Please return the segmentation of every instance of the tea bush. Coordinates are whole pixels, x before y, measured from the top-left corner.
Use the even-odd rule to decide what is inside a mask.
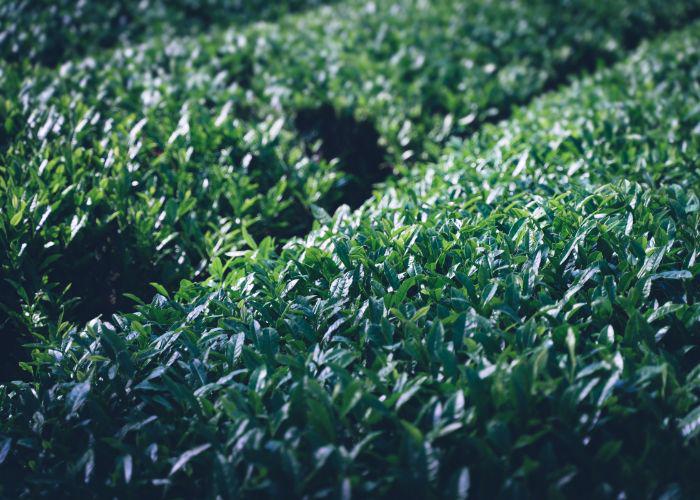
[[[318,205],[330,212],[344,202],[356,207],[370,195],[372,186],[407,159],[437,156],[448,136],[467,135],[482,123],[506,115],[511,107],[565,80],[568,74],[619,58],[642,37],[682,24],[698,13],[698,2],[646,0],[632,7],[620,0],[602,4],[588,0],[521,2],[396,0],[389,2],[347,2],[281,18],[276,24],[258,23],[179,38],[147,31],[142,43],[127,43],[150,18],[171,19],[170,12],[188,13],[190,4],[137,3],[144,15],[133,15],[120,32],[102,26],[123,18],[118,9],[133,7],[131,2],[116,3],[93,20],[94,3],[80,4],[72,17],[59,16],[69,27],[51,31],[43,19],[24,14],[21,20],[41,32],[71,38],[64,44],[46,40],[47,48],[87,44],[93,35],[119,32],[125,41],[112,50],[69,60],[53,70],[23,60],[3,63],[0,74],[3,95],[0,164],[0,247],[5,255],[0,273],[0,306],[8,317],[0,328],[9,345],[29,332],[41,336],[60,336],[75,321],[130,308],[126,292],[142,299],[150,296],[152,280],[172,290],[181,278],[200,279],[210,261],[271,235],[279,242],[308,232]],[[25,1],[5,6],[50,17],[70,7],[65,2],[46,9]],[[230,3],[217,0],[203,8],[209,17]],[[285,2],[280,9],[316,2]],[[4,40],[18,43],[25,38],[6,35]],[[196,14],[181,21],[198,23]],[[44,50],[40,39],[31,46]],[[89,32],[71,32],[71,25]]]
[[[272,2],[261,0],[127,0],[110,1],[98,0],[87,1],[63,0],[12,0],[0,4],[0,58],[19,62],[26,61],[54,66],[67,60],[117,45],[122,42],[132,42],[165,33],[171,36],[202,31],[214,25],[244,24],[256,20],[269,20],[296,10],[318,6],[322,0],[279,0]]]
[[[271,238],[251,240],[228,260],[215,258],[204,283],[183,282],[175,294],[162,289],[151,303],[38,343],[33,350],[32,379],[0,387],[0,470],[6,495],[276,497],[284,496],[527,497],[695,497],[699,495],[700,319],[698,159],[700,98],[700,25],[696,25],[642,47],[623,63],[533,102],[506,122],[489,126],[468,140],[451,139],[440,160],[405,167],[403,178],[390,181],[354,214],[343,206],[332,217],[318,210],[314,231],[304,240],[291,240],[278,254]]]

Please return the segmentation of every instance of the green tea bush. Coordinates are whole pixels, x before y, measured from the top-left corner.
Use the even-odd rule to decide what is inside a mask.
[[[142,298],[150,296],[152,280],[172,290],[181,278],[198,279],[210,261],[271,235],[279,241],[308,232],[317,205],[332,213],[342,202],[357,206],[371,194],[371,186],[385,177],[391,164],[431,151],[453,134],[467,134],[479,124],[507,113],[510,107],[562,81],[570,72],[619,57],[641,37],[683,23],[698,12],[696,2],[647,0],[632,8],[620,0],[604,5],[586,0],[561,2],[478,2],[399,0],[388,2],[348,2],[265,23],[182,38],[149,32],[142,44],[123,44],[115,50],[65,62],[54,70],[31,65],[26,61],[3,63],[0,78],[3,96],[0,162],[0,247],[7,256],[0,268],[0,306],[8,318],[0,324],[4,339],[25,339],[28,331],[43,336],[55,336],[70,326],[60,320],[83,320],[130,306],[126,293]],[[170,20],[170,11],[185,13],[189,5],[139,3],[145,16],[134,16],[123,37],[153,16]],[[97,34],[111,32],[92,16],[93,3],[84,3],[68,23]],[[90,39],[90,33],[74,34],[69,28],[47,31],[45,22],[28,15],[22,20],[40,31],[71,38],[77,44]],[[100,12],[106,23],[124,17],[116,11],[133,5],[126,2]],[[211,16],[229,3],[216,1],[202,10]],[[53,16],[69,5],[57,4],[36,14]],[[10,3],[5,9],[34,9],[34,3]],[[48,40],[48,48],[62,45]],[[4,40],[26,40],[12,35]]]
[[[528,101],[535,95],[563,83],[572,73],[595,69],[599,63],[617,60],[642,39],[662,30],[681,26],[700,13],[699,1],[597,2],[587,0],[518,2],[478,2],[406,0],[373,2],[346,2],[319,10],[308,16],[283,18],[278,25],[262,25],[252,30],[255,45],[256,77],[250,80],[257,93],[295,115],[301,110],[324,110],[318,103],[329,103],[335,110],[351,112],[358,119],[368,118],[380,134],[382,145],[389,150],[389,163],[438,151],[436,147],[453,135],[468,135],[483,123],[505,117],[513,107]],[[317,136],[334,135],[333,127],[318,126]],[[316,117],[323,124],[326,113],[320,113]]]
[[[93,84],[99,88],[92,97],[71,101],[61,98],[44,107],[35,107],[26,124],[29,140],[15,140],[0,158],[0,206],[4,207],[0,228],[0,243],[8,258],[2,261],[1,304],[10,318],[8,331],[25,323],[37,333],[51,334],[61,313],[82,321],[132,303],[121,294],[128,292],[141,296],[151,296],[149,280],[171,286],[185,276],[197,276],[211,257],[237,247],[239,242],[269,234],[282,237],[305,231],[311,225],[310,205],[334,184],[335,175],[327,165],[309,161],[276,120],[246,125],[230,118],[223,124],[225,109],[214,113],[195,98],[167,101],[158,106],[140,108],[143,89],[136,85],[126,90],[114,82],[120,76],[105,70]],[[82,298],[77,308],[71,298]]]
[[[318,6],[322,0],[277,0],[273,2],[262,0],[124,0],[113,1],[97,0],[88,1],[66,0],[9,0],[0,5],[0,58],[17,62],[29,61],[51,66],[125,42],[131,42],[160,34],[177,35],[201,31],[214,25],[225,26],[232,24],[242,24],[259,19],[269,20],[296,10]]]
[[[700,219],[697,172],[700,98],[700,24],[641,48],[628,61],[533,103],[506,122],[490,127],[465,142],[453,140],[440,161],[415,166],[353,214],[343,207],[332,218],[321,213],[315,229],[304,241],[292,240],[278,256],[269,237],[226,260],[214,259],[210,278],[199,285],[185,280],[176,294],[161,293],[132,313],[92,322],[34,347],[31,382],[16,382],[0,387],[0,463],[5,495],[275,497],[434,497],[696,497],[700,492],[696,471],[700,465],[699,276]]]

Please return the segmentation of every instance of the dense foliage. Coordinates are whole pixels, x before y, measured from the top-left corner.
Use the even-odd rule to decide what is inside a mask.
[[[195,496],[294,496],[519,497],[697,497],[700,493],[700,369],[700,264],[700,204],[697,166],[700,141],[700,25],[642,47],[626,62],[536,101],[502,124],[488,126],[467,141],[451,140],[440,159],[408,167],[354,214],[344,206],[331,217],[317,209],[315,230],[304,240],[291,240],[279,253],[270,238],[248,241],[228,259],[213,259],[206,282],[183,281],[176,294],[165,290],[130,314],[123,314],[43,339],[33,352],[32,379],[0,387],[0,470],[6,495]]]
[[[17,62],[29,61],[52,66],[94,50],[112,47],[122,42],[135,41],[157,35],[195,33],[213,25],[226,25],[262,19],[271,19],[291,11],[321,5],[321,0],[210,0],[96,0],[86,1],[64,0],[18,0],[3,2],[0,6],[0,58]]]
[[[152,294],[151,280],[173,289],[181,278],[199,279],[213,258],[222,257],[271,235],[279,242],[308,232],[318,205],[332,213],[341,202],[356,206],[370,195],[372,186],[390,171],[389,165],[439,152],[438,146],[454,134],[465,135],[482,123],[507,114],[511,107],[563,81],[569,74],[620,57],[642,37],[682,24],[699,12],[698,1],[644,0],[632,8],[624,1],[511,2],[439,0],[350,1],[283,18],[274,24],[255,24],[178,39],[157,30],[158,23],[170,25],[207,23],[188,9],[226,20],[216,9],[236,4],[244,10],[226,11],[243,19],[265,14],[247,3],[214,0],[202,2],[116,2],[107,10],[90,1],[64,15],[73,2],[61,2],[45,9],[40,2],[8,2],[4,9],[23,13],[14,30],[35,29],[48,36],[68,37],[64,42],[5,33],[4,41],[17,54],[27,54],[26,41],[38,55],[0,65],[0,88],[4,89],[0,111],[0,249],[6,257],[0,264],[0,308],[10,318],[0,324],[0,332],[10,344],[28,332],[47,337],[59,336],[72,326],[60,320],[83,320],[132,306],[125,293],[144,299]],[[67,49],[61,57],[82,53],[94,36],[108,34],[129,41],[145,26],[151,26],[143,43],[118,45],[117,49],[67,61],[54,69],[28,64],[47,50]],[[295,8],[318,2],[283,2],[274,9]],[[51,22],[58,18],[67,26],[53,30]],[[143,15],[119,13],[134,8],[143,9]],[[106,28],[117,21],[122,28]]]

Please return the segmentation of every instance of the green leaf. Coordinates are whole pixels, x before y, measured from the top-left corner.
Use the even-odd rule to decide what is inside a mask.
[[[3,464],[10,452],[12,443],[12,439],[6,436],[0,443],[0,465]]]
[[[150,285],[154,288],[155,288],[157,292],[168,299],[170,299],[169,295],[166,289],[161,285],[155,282],[150,282]]]
[[[683,436],[688,440],[692,439],[700,434],[700,407],[697,407],[690,412],[682,418],[679,422],[679,428]]]
[[[651,276],[651,279],[669,279],[686,280],[694,278],[692,274],[689,270],[679,270],[677,271],[667,271],[655,274]]]
[[[23,214],[23,211],[20,210],[14,214],[10,220],[11,227],[12,226],[16,226],[21,222]]]
[[[211,447],[211,443],[207,443],[198,446],[187,451],[181,454],[177,459],[173,465],[168,475],[171,476],[173,475],[186,466],[189,461],[207,450]]]

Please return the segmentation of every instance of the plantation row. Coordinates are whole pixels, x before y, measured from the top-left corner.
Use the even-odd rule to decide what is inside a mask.
[[[447,137],[466,135],[482,123],[507,114],[511,107],[558,83],[576,69],[619,58],[641,38],[682,23],[700,12],[699,2],[646,0],[631,7],[624,1],[573,0],[560,5],[550,2],[479,2],[399,0],[368,3],[357,0],[282,18],[276,24],[258,24],[182,39],[153,35],[143,42],[61,65],[58,69],[7,63],[0,64],[0,86],[3,90],[0,143],[0,247],[5,255],[0,282],[0,307],[11,318],[0,326],[4,339],[27,338],[22,332],[57,338],[71,326],[61,320],[83,320],[132,306],[125,293],[150,298],[152,280],[172,290],[182,278],[199,279],[213,258],[233,254],[249,243],[273,235],[278,243],[308,232],[314,218],[346,202],[355,208],[371,194],[371,185],[385,178],[391,164],[436,156]]]
[[[262,0],[123,0],[116,1],[94,0],[87,2],[77,2],[73,0],[22,0],[4,2],[0,7],[0,59],[21,63],[28,62],[54,66],[70,59],[98,50],[115,46],[121,42],[131,42],[163,34],[195,33],[207,29],[212,25],[226,26],[235,23],[241,24],[259,19],[273,19],[288,12],[332,2],[328,0],[277,0],[273,2]]]
[[[537,100],[498,126],[488,126],[468,140],[451,139],[439,161],[417,163],[354,213],[342,208],[332,218],[319,211],[316,229],[304,240],[291,240],[278,255],[270,238],[250,242],[225,263],[215,258],[203,284],[184,281],[172,298],[164,288],[151,304],[48,341],[33,353],[33,383],[15,382],[0,389],[2,474],[20,479],[24,494],[216,496],[368,496],[516,498],[553,496],[631,498],[700,496],[698,431],[700,427],[700,283],[697,259],[700,237],[697,160],[700,143],[700,23],[639,49],[627,61]]]

